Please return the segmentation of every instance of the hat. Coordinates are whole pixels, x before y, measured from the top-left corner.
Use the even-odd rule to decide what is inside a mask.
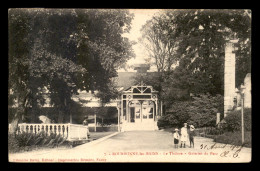
[[[178,131],[177,127],[175,130],[176,131]]]
[[[192,125],[190,125],[190,129],[193,130],[196,128]]]

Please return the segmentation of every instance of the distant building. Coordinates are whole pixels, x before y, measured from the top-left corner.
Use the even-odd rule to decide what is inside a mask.
[[[144,75],[149,73],[146,72],[151,66],[143,64],[139,64],[133,68],[138,72],[119,72],[117,77],[114,79],[117,85],[118,89],[121,93],[121,95],[117,100],[113,100],[109,103],[105,104],[105,107],[116,107],[118,112],[120,127],[120,131],[141,130],[158,130],[157,123],[157,119],[161,116],[159,99],[158,98],[158,92],[150,85],[145,85],[142,81],[138,84],[134,85],[135,80],[134,77],[138,74]],[[100,107],[100,100],[92,95],[87,98],[83,99],[89,101],[81,105],[87,107]],[[87,97],[88,92],[84,95],[81,91],[80,95],[75,96],[74,99],[79,102],[82,100],[81,97]]]
[[[135,77],[139,74],[141,75],[152,74],[152,72],[147,72],[150,68],[150,66],[145,64],[138,64],[133,68],[138,72],[119,72],[117,77],[113,78],[117,88],[120,93],[121,91],[121,96],[114,100],[112,100],[108,103],[102,104],[100,99],[94,96],[96,92],[92,93],[85,91],[78,91],[78,95],[72,95],[73,102],[74,101],[81,105],[81,111],[84,111],[73,115],[70,112],[70,116],[66,116],[65,122],[76,123],[80,124],[83,119],[85,115],[89,115],[92,120],[97,111],[102,108],[102,112],[106,111],[111,112],[110,116],[118,119],[118,123],[120,123],[120,131],[139,130],[154,130],[158,129],[157,124],[158,119],[161,114],[160,109],[160,105],[158,97],[158,92],[150,85],[146,85],[141,81],[140,83],[136,83]],[[40,115],[44,115],[53,119],[58,116],[53,116],[58,114],[56,112],[51,104],[47,94],[46,95],[46,103],[42,107],[38,113],[36,113],[32,110],[29,115],[30,119],[28,121],[35,122]],[[12,109],[16,108],[18,106],[13,106]],[[105,111],[104,108],[108,108]]]

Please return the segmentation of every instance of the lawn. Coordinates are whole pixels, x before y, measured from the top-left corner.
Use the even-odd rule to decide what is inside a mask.
[[[225,132],[224,134],[215,136],[214,141],[220,143],[230,144],[235,145],[241,145],[242,143],[242,138],[241,131],[238,131],[234,132]],[[245,132],[245,139],[244,146],[247,147],[251,147],[252,143],[251,145],[251,136],[252,136],[250,131],[246,131],[248,132]]]

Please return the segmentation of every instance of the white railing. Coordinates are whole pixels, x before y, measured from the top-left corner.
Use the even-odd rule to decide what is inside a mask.
[[[18,124],[18,128],[17,129],[16,134],[19,134],[23,132],[38,134],[37,133],[43,132],[47,135],[55,134],[56,135],[60,135],[65,138],[69,141],[78,140],[87,140],[88,138],[88,133],[89,131],[88,126],[81,125],[75,124],[69,124],[71,123],[65,124],[38,124],[20,123],[22,124]],[[10,131],[10,123],[9,125],[9,133]]]

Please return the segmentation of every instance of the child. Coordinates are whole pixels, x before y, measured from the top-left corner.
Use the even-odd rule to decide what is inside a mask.
[[[177,148],[178,148],[179,140],[179,135],[178,130],[176,127],[174,134],[173,133],[174,143],[174,147]]]
[[[189,137],[190,143],[190,148],[193,146],[194,149],[194,141],[195,131],[194,133],[195,127],[192,125],[190,125]]]

